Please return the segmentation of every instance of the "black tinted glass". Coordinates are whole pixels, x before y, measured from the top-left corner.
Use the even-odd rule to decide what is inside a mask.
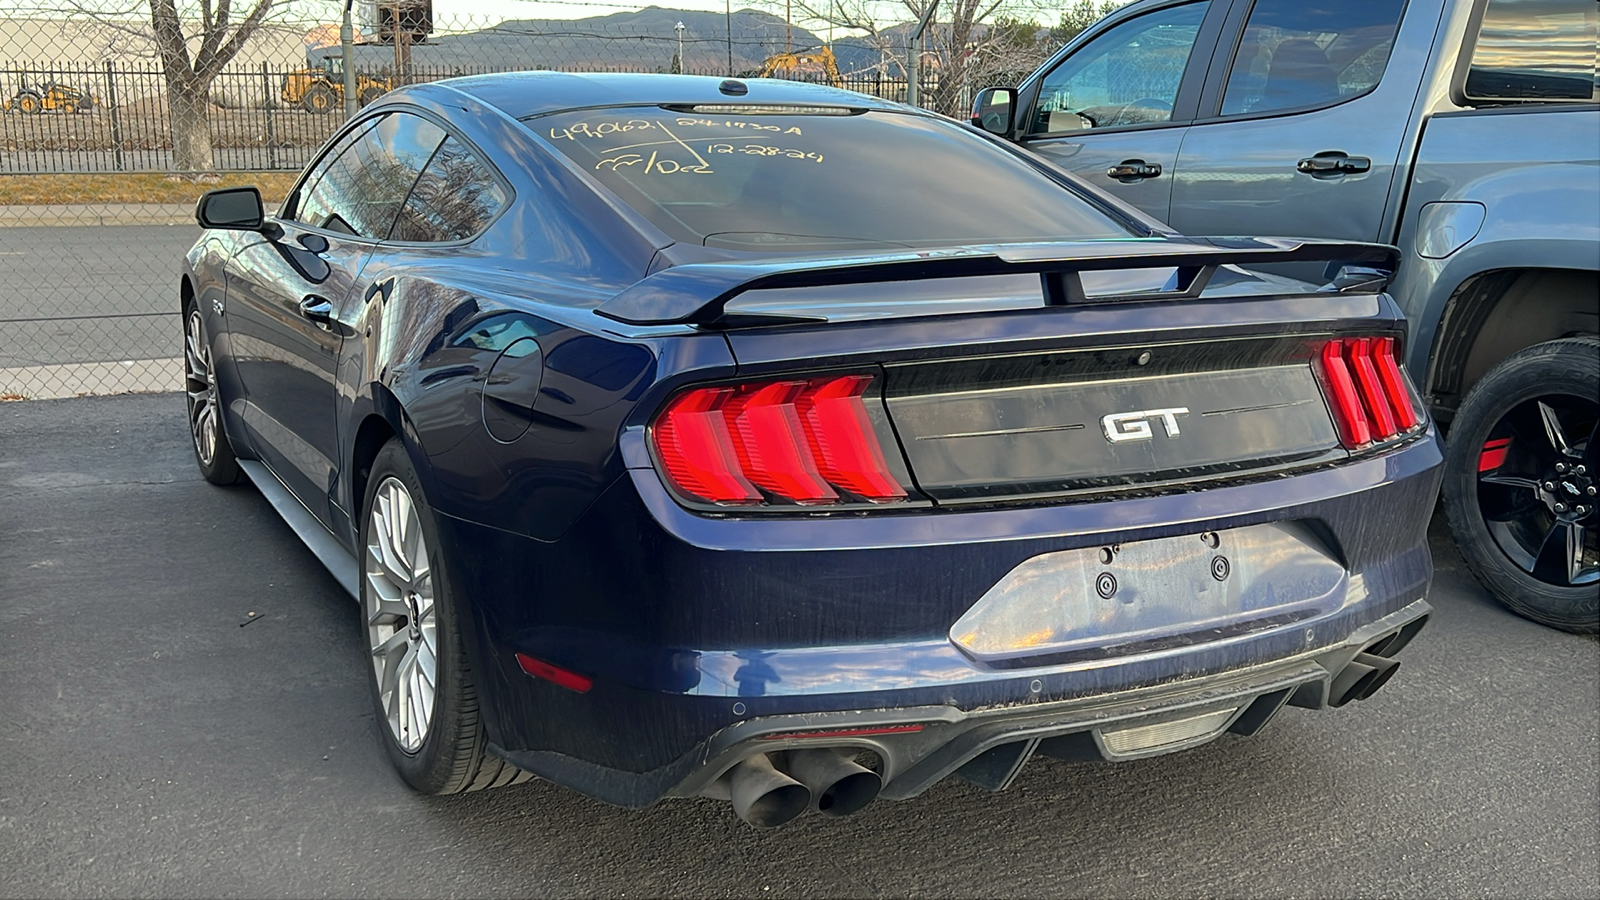
[[[1378,84],[1392,49],[1405,0],[1257,0],[1251,11],[1229,75],[1222,110],[1226,116],[1333,103],[1371,90]]]
[[[464,145],[451,137],[443,143],[426,168],[400,213],[391,236],[395,241],[440,242],[466,239],[480,232],[496,214],[505,201],[505,194],[488,168]]]
[[[1464,91],[1469,98],[1489,100],[1600,100],[1600,78],[1597,74],[1597,48],[1600,44],[1600,5],[1592,0],[1489,0],[1475,45]]]
[[[1130,232],[1034,167],[961,125],[923,117],[885,112],[846,114],[720,106],[677,112],[653,108],[567,112],[528,120],[529,126],[663,230],[678,239],[735,249],[772,250],[825,250],[867,247],[917,247],[972,243],[1126,237]]]
[[[298,220],[319,227],[379,239],[387,237],[397,215],[422,170],[446,135],[441,128],[420,117],[404,114],[392,114],[382,118],[343,151],[304,199]]]

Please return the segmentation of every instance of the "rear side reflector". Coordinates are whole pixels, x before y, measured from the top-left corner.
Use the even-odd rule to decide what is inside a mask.
[[[1362,337],[1330,341],[1322,347],[1319,359],[1324,386],[1333,411],[1341,442],[1347,449],[1356,449],[1374,442],[1383,442],[1413,430],[1420,425],[1422,418],[1413,401],[1413,395],[1395,356],[1395,340],[1389,337]]]
[[[578,693],[586,693],[592,688],[592,679],[519,652],[515,654],[518,664],[526,674],[548,681]]]
[[[892,474],[863,399],[874,376],[855,374],[692,389],[674,398],[654,421],[651,433],[655,451],[667,480],[678,490],[694,499],[730,506],[770,505],[774,502],[821,506],[852,502],[890,503],[908,498],[906,490]]]

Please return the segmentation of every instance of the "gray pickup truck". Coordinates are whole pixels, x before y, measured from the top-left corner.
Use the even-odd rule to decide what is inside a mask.
[[[1600,83],[1596,67],[1600,4],[1592,0],[1138,0],[1082,33],[1017,88],[984,89],[974,100],[973,125],[1016,142],[1189,235],[1296,235],[1393,243],[1405,254],[1388,290],[1411,320],[1410,369],[1424,377],[1426,400],[1450,438],[1443,498],[1456,539],[1474,572],[1510,609],[1553,627],[1593,633],[1600,624],[1600,337]]]

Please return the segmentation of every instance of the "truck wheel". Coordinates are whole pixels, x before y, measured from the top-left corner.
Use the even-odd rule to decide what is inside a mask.
[[[20,112],[28,114],[35,114],[41,112],[42,108],[42,101],[39,95],[30,92],[26,92],[18,95],[16,102],[17,107]]]
[[[360,106],[364,107],[374,102],[383,96],[385,92],[384,88],[374,85],[369,85],[360,89],[358,95],[358,99]]]
[[[324,114],[331,113],[339,103],[338,99],[333,90],[325,84],[318,83],[311,86],[304,95],[301,101],[301,105],[306,111],[318,114]]]
[[[1600,465],[1600,338],[1585,336],[1544,342],[1511,355],[1486,374],[1467,395],[1450,430],[1443,488],[1445,510],[1459,548],[1472,572],[1506,607],[1530,619],[1561,630],[1591,634],[1600,629]]]

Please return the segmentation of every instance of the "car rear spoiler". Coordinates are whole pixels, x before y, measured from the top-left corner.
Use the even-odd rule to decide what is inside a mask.
[[[724,320],[726,304],[742,293],[761,289],[799,288],[992,275],[1039,273],[1047,306],[1125,300],[1189,299],[1199,296],[1218,266],[1318,262],[1359,266],[1379,277],[1359,279],[1360,291],[1378,292],[1399,265],[1399,250],[1389,245],[1306,239],[1220,237],[1216,238],[1134,238],[1115,240],[989,245],[856,256],[688,264],[666,269],[640,280],[597,307],[597,314],[632,325],[696,324],[701,326],[744,324],[804,317],[730,315]],[[1079,275],[1083,272],[1159,268],[1176,267],[1178,273],[1169,290],[1120,295],[1086,295]]]

